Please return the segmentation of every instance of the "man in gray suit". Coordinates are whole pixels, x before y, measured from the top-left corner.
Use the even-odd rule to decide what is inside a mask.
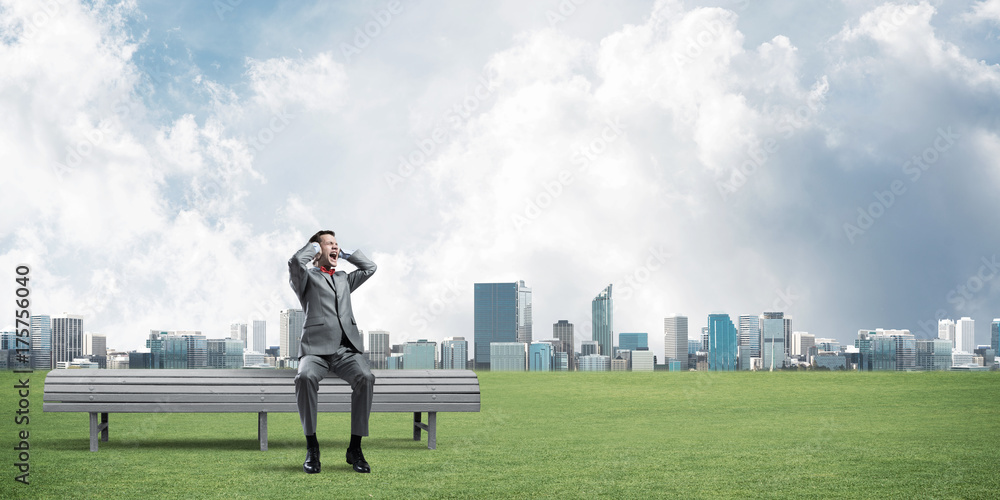
[[[361,438],[368,435],[368,424],[373,395],[374,376],[362,354],[362,342],[353,313],[350,294],[376,271],[376,265],[360,251],[349,253],[340,249],[333,231],[324,230],[316,233],[289,261],[290,283],[301,303],[305,316],[301,338],[298,374],[295,378],[295,387],[298,410],[307,442],[307,455],[303,466],[306,473],[320,473],[319,449],[316,432],[319,383],[330,371],[347,382],[352,386],[351,409],[351,440],[345,458],[356,472],[369,473],[370,468],[361,451]],[[335,270],[338,258],[343,258],[358,268],[350,273]]]

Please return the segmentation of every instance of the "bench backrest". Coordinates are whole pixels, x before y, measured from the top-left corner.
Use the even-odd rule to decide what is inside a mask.
[[[43,411],[124,413],[133,412],[297,412],[294,390],[295,370],[213,369],[126,369],[105,370],[84,369],[51,370],[46,378],[43,401]],[[480,411],[480,391],[477,375],[471,370],[373,370],[376,378],[372,412]],[[319,393],[319,411],[334,412],[350,411],[351,388],[347,383],[331,374],[321,382]]]

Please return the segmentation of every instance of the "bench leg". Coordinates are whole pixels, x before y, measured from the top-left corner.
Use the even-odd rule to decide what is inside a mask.
[[[94,452],[98,451],[98,412],[89,412],[90,428],[90,451]]]
[[[260,451],[267,451],[268,447],[267,440],[267,412],[258,412],[258,435],[260,446]]]
[[[428,449],[436,449],[436,412],[428,412]]]
[[[428,412],[428,421],[426,424],[421,422],[421,412],[414,412],[414,440],[419,441],[421,434],[421,430],[426,430],[428,434],[428,449],[436,449],[436,412]]]
[[[101,423],[100,427],[103,427],[101,434],[101,441],[108,442],[109,435],[108,424],[109,420],[108,417],[108,413],[101,413]]]
[[[107,442],[109,434],[108,427],[108,413],[100,413],[100,422],[98,419],[98,412],[89,412],[90,428],[90,451],[94,452],[98,451],[98,445],[99,441]]]
[[[421,412],[414,412],[413,440],[419,441],[421,437]]]

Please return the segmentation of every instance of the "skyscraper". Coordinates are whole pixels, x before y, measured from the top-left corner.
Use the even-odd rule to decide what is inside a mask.
[[[612,285],[610,284],[605,288],[592,300],[592,340],[597,341],[600,347],[599,354],[609,356],[613,355],[612,349],[613,345],[613,310]]]
[[[991,326],[991,346],[994,351],[997,355],[1000,355],[1000,318],[996,318],[998,319],[993,319]]]
[[[267,347],[266,340],[266,320],[252,320],[252,340],[250,348],[253,352],[264,353]]]
[[[728,314],[718,313],[708,315],[709,341],[708,362],[710,371],[733,371],[737,369],[737,356],[738,336],[736,328]]]
[[[789,353],[791,348],[791,336],[793,332],[792,327],[792,317],[787,315],[783,317],[784,323],[784,337],[785,341],[784,345],[785,351],[784,353],[786,357]]]
[[[761,322],[761,348],[762,368],[769,371],[782,368],[784,364],[785,354],[785,324],[783,312],[765,312],[760,316]]]
[[[82,356],[82,337],[83,333],[82,324],[82,317],[66,314],[60,315],[51,318],[52,338],[52,367],[56,366],[60,362],[70,362],[75,358]]]
[[[468,358],[468,343],[464,337],[448,337],[442,342],[441,349],[441,369],[465,369]]]
[[[90,332],[85,332],[83,336],[82,351],[82,355],[101,356],[107,356],[106,344],[107,345],[106,335],[102,334],[97,334]]]
[[[431,370],[436,368],[436,355],[437,343],[423,339],[408,342],[404,345],[403,364],[404,369],[426,369]]]
[[[207,365],[209,368],[232,369],[237,369],[243,367],[243,342],[237,339],[226,338],[228,339],[206,339]]]
[[[518,322],[517,325],[517,342],[532,343],[532,289],[526,286],[523,280],[518,282],[517,294],[518,292],[517,311]]]
[[[533,342],[529,345],[528,360],[529,371],[552,371],[553,360],[552,351],[552,345],[545,342]]]
[[[503,343],[516,342],[519,322],[518,283],[474,283],[474,352],[475,368],[480,369],[490,369],[491,349],[490,344],[499,342]]]
[[[955,335],[955,346],[956,350],[972,354],[975,348],[974,333],[974,320],[968,317],[963,317],[956,322]]]
[[[648,333],[619,333],[619,349],[626,349],[631,351],[635,351],[641,348],[648,348]]]
[[[740,315],[738,320],[739,340],[740,349],[749,348],[751,357],[760,358],[760,317],[756,315]]]
[[[299,347],[305,316],[303,309],[286,309],[280,311],[279,322],[279,343],[281,356],[288,359],[299,359]]]
[[[50,369],[54,367],[52,360],[52,337],[51,318],[47,315],[32,315],[30,319],[31,349],[31,367],[34,369]]]
[[[949,340],[952,344],[952,348],[955,349],[956,331],[956,326],[954,321],[950,319],[939,320],[938,329],[938,338],[940,339]]]
[[[187,341],[187,368],[204,368],[208,367],[207,338],[197,331],[191,332],[177,332]]]
[[[230,338],[239,340],[243,341],[243,345],[244,351],[251,348],[250,342],[248,340],[248,325],[245,323],[232,323],[230,333]]]
[[[600,345],[597,341],[591,340],[586,341],[582,341],[580,355],[585,356],[599,354]]]
[[[495,342],[490,344],[490,371],[525,371],[527,354],[527,344],[516,342]]]
[[[556,352],[566,352],[571,359],[575,351],[574,334],[574,326],[566,320],[558,320],[558,322],[553,324],[553,337],[560,341],[559,345],[556,348]]]
[[[391,348],[389,335],[389,331],[375,330],[369,331],[369,347],[365,354],[369,362],[372,369],[388,369],[387,359],[391,354]]]
[[[796,356],[809,356],[809,349],[815,345],[815,336],[806,332],[793,332],[792,336],[791,351],[791,355]]]
[[[688,317],[679,315],[671,315],[664,318],[664,364],[668,364],[671,360],[687,362],[688,357]]]

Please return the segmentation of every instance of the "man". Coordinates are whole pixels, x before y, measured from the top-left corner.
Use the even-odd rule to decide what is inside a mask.
[[[350,294],[376,271],[376,265],[360,251],[346,252],[340,249],[334,231],[320,230],[289,260],[290,284],[298,297],[305,313],[305,319],[301,336],[298,374],[295,378],[295,388],[298,410],[307,442],[307,454],[303,467],[306,473],[320,473],[320,455],[316,432],[319,382],[331,371],[352,386],[351,409],[351,440],[345,458],[357,473],[369,473],[370,467],[362,453],[361,438],[368,435],[368,424],[373,394],[374,376],[362,354],[362,343],[353,313]],[[354,272],[335,271],[338,258],[343,258],[358,268]]]

